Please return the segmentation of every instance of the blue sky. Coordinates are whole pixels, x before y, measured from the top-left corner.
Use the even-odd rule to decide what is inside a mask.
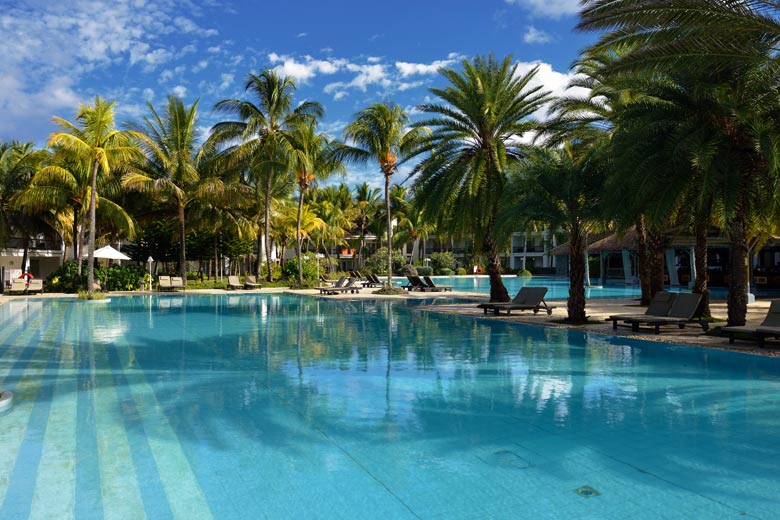
[[[117,101],[118,121],[138,120],[147,112],[146,101],[161,107],[169,93],[181,96],[188,104],[200,98],[200,125],[205,132],[219,117],[210,110],[219,99],[242,97],[246,74],[271,67],[295,77],[299,86],[296,98],[320,101],[327,111],[322,127],[336,137],[355,112],[375,101],[393,101],[411,111],[429,95],[428,87],[442,83],[436,71],[440,66],[457,66],[461,59],[492,52],[501,57],[511,53],[523,72],[539,64],[538,80],[555,93],[562,93],[568,81],[570,64],[595,35],[573,32],[579,0],[481,0],[372,2],[347,0],[285,2],[194,0],[62,0],[0,0],[0,140],[32,140],[42,145],[55,128],[50,119],[55,115],[72,120],[79,104],[89,102],[97,94]]]

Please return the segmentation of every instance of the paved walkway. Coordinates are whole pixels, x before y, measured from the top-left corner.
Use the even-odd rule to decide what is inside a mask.
[[[556,307],[550,317],[544,311],[536,315],[529,312],[495,316],[491,313],[486,314],[475,306],[480,301],[488,301],[486,296],[468,292],[406,293],[401,296],[375,295],[375,289],[361,289],[360,293],[350,293],[321,297],[340,299],[417,299],[424,300],[439,297],[474,300],[472,303],[440,303],[433,305],[421,305],[419,309],[472,317],[476,319],[485,319],[545,326],[559,328],[571,328],[605,334],[639,338],[648,340],[749,353],[768,356],[780,356],[780,343],[771,340],[767,344],[769,348],[759,348],[756,343],[737,340],[736,344],[729,344],[728,339],[711,334],[713,329],[725,324],[727,309],[726,300],[712,300],[711,305],[712,316],[723,321],[710,324],[710,334],[705,334],[699,324],[691,323],[683,329],[668,326],[659,336],[650,331],[635,333],[629,328],[613,330],[611,322],[603,321],[607,316],[617,314],[642,314],[646,308],[638,306],[638,299],[632,298],[590,299],[587,303],[587,314],[594,323],[577,326],[560,323],[567,316],[565,300],[546,302]],[[259,290],[240,290],[228,291],[217,289],[187,290],[188,294],[232,294],[282,293],[286,292],[319,296],[318,290],[291,290],[284,288],[264,288]],[[760,300],[748,307],[748,322],[761,322],[765,316],[769,305],[769,300]],[[42,295],[20,296],[0,296],[0,304],[17,298],[75,298],[75,296],[58,293],[46,293]],[[149,294],[147,291],[110,293],[118,295]]]

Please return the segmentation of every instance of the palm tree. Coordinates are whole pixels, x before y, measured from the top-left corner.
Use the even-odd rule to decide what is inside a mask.
[[[694,78],[707,86],[717,108],[710,116],[713,127],[720,130],[719,148],[727,159],[718,165],[721,175],[722,202],[725,213],[724,228],[729,238],[732,271],[729,284],[729,325],[744,325],[747,311],[747,271],[751,212],[760,207],[759,196],[767,186],[775,184],[778,175],[776,122],[778,109],[774,86],[777,82],[777,46],[780,41],[780,25],[777,2],[770,0],[737,0],[726,2],[718,0],[685,0],[671,4],[660,0],[638,3],[591,0],[585,4],[580,29],[611,30],[593,47],[596,52],[620,51],[623,55],[610,68],[613,72],[638,71],[669,71]]]
[[[341,147],[339,157],[351,162],[365,164],[373,160],[377,161],[385,180],[384,188],[387,236],[388,240],[388,264],[387,287],[392,288],[392,222],[390,206],[390,185],[392,176],[398,169],[399,164],[413,155],[420,146],[422,136],[426,134],[426,130],[420,127],[408,129],[409,117],[402,108],[394,104],[375,103],[358,113],[355,118],[343,131],[346,142],[353,144]]]
[[[365,239],[366,233],[377,214],[379,209],[380,199],[380,190],[369,186],[366,181],[354,187],[354,198],[355,224],[360,235],[360,241],[358,251],[359,264],[362,268],[364,264],[364,257],[363,253],[365,245]]]
[[[420,110],[432,116],[415,124],[416,129],[425,126],[434,129],[417,153],[431,153],[414,169],[419,175],[414,186],[417,200],[429,216],[441,215],[446,208],[458,208],[448,214],[452,217],[451,225],[463,228],[476,238],[475,242],[487,259],[491,301],[509,301],[509,296],[501,278],[501,266],[499,256],[499,241],[495,234],[496,217],[499,210],[499,203],[507,181],[508,166],[522,158],[524,154],[519,138],[537,129],[539,124],[530,116],[551,98],[540,86],[532,87],[531,83],[538,69],[520,75],[509,56],[500,61],[491,56],[462,61],[462,72],[447,68],[439,71],[451,84],[444,88],[432,88],[431,92],[440,98],[444,103],[420,105]]]
[[[342,162],[335,158],[334,152],[338,146],[330,140],[326,134],[316,132],[316,125],[314,121],[308,121],[296,126],[292,135],[292,142],[293,148],[291,161],[299,191],[296,233],[296,251],[298,262],[298,285],[303,286],[303,266],[301,253],[302,243],[301,225],[303,218],[305,193],[319,180],[323,180],[335,173],[344,174],[346,171]]]
[[[268,266],[268,281],[272,281],[270,228],[271,224],[271,200],[275,178],[289,171],[288,165],[293,149],[290,134],[293,128],[307,121],[315,120],[322,117],[323,109],[318,102],[305,101],[293,109],[293,95],[297,86],[292,78],[279,76],[270,68],[257,75],[249,74],[244,90],[254,94],[259,103],[235,99],[222,100],[215,105],[215,110],[237,116],[238,121],[224,121],[214,125],[212,139],[216,143],[230,146],[229,151],[235,161],[245,164],[247,170],[253,174],[262,176],[262,187],[258,184],[264,198],[265,253]],[[259,275],[259,259],[257,269]]]
[[[24,191],[28,184],[47,156],[45,151],[35,149],[33,143],[24,143],[13,141],[9,143],[0,143],[0,244],[6,245],[12,233],[22,238],[23,246],[22,270],[26,267],[30,238],[42,230],[48,230],[42,214],[48,209],[28,206],[20,202],[19,197]]]
[[[568,142],[559,148],[536,150],[520,163],[510,180],[501,205],[500,221],[508,227],[516,227],[516,223],[542,219],[553,229],[563,229],[568,233],[570,252],[570,286],[567,306],[568,320],[573,323],[583,323],[587,321],[585,310],[586,235],[600,220],[600,195],[602,191],[603,165],[603,156],[598,148],[594,150],[581,143]]]
[[[186,209],[193,197],[193,192],[202,180],[198,168],[202,166],[202,159],[208,148],[198,145],[199,136],[197,126],[197,100],[189,107],[185,107],[182,100],[174,96],[170,96],[162,114],[158,113],[151,104],[147,104],[151,115],[144,118],[143,125],[137,127],[137,133],[147,158],[138,171],[126,174],[123,178],[123,185],[128,188],[155,196],[175,207],[179,234],[179,270],[181,278],[186,281]]]
[[[81,105],[77,114],[77,124],[58,117],[52,118],[64,131],[52,133],[47,146],[58,147],[87,161],[91,170],[89,199],[88,272],[88,290],[94,289],[94,261],[96,222],[97,183],[99,172],[107,176],[114,172],[131,169],[133,163],[137,163],[140,156],[140,151],[135,139],[139,137],[135,132],[117,130],[114,126],[114,116],[115,102],[105,100],[96,95],[93,105]]]

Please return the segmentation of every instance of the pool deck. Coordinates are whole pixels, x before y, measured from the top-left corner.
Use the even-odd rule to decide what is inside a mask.
[[[375,289],[361,289],[361,293],[349,293],[320,297],[340,299],[425,299],[440,297],[473,299],[475,303],[421,305],[415,308],[423,310],[471,317],[475,319],[483,319],[550,327],[576,329],[602,334],[627,337],[713,349],[734,351],[758,355],[780,357],[780,342],[770,340],[767,344],[770,348],[759,348],[755,342],[737,340],[734,344],[729,344],[728,338],[705,334],[697,323],[690,323],[683,329],[672,327],[662,328],[661,334],[656,335],[652,331],[632,332],[630,328],[623,327],[613,330],[612,323],[603,321],[607,316],[619,314],[644,314],[644,307],[639,307],[637,298],[600,298],[587,300],[586,312],[593,323],[576,326],[559,322],[566,317],[566,300],[553,300],[546,302],[556,307],[550,317],[544,311],[536,315],[527,312],[496,316],[491,313],[486,314],[475,306],[478,301],[487,301],[487,296],[468,292],[408,293],[400,296],[374,295]],[[188,290],[187,294],[249,294],[288,293],[320,296],[318,290],[291,290],[284,288],[264,288],[260,290]],[[763,320],[769,306],[769,300],[760,300],[748,306],[747,323],[757,323]],[[710,323],[710,330],[726,324],[727,306],[725,299],[712,299],[711,312],[720,322]],[[75,298],[75,296],[58,293],[46,293],[42,295],[0,296],[0,304],[10,301],[27,298]],[[116,295],[150,294],[140,292],[111,292]]]

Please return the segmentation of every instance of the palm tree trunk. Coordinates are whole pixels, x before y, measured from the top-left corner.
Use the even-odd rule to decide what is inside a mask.
[[[298,286],[303,287],[303,276],[302,272],[303,268],[302,255],[302,248],[301,227],[303,211],[303,202],[304,190],[301,186],[299,192],[298,211],[297,215],[296,236],[296,249],[298,269]]]
[[[258,228],[257,241],[257,255],[255,259],[255,275],[259,278],[261,275],[261,270],[263,254],[263,234],[259,232],[260,228],[260,219],[258,215],[257,230]]]
[[[728,326],[740,326],[746,324],[747,304],[747,272],[748,266],[747,213],[744,200],[741,200],[737,207],[733,220],[729,228],[730,250],[730,259],[729,263],[730,273],[728,300]]]
[[[665,243],[665,238],[663,233],[653,231],[649,231],[647,244],[648,246],[650,278],[650,296],[651,300],[658,292],[664,291],[664,256],[663,252]]]
[[[270,223],[270,207],[272,184],[272,177],[269,173],[266,184],[265,201],[265,220],[264,224],[265,238],[265,251],[268,270],[267,279],[268,282],[273,282],[273,277],[271,255]]]
[[[585,241],[578,222],[574,222],[571,226],[569,239],[570,243],[570,260],[569,279],[570,283],[569,296],[567,303],[568,321],[572,323],[583,323],[587,321],[585,307],[586,306],[584,280],[585,278]]]
[[[387,281],[387,287],[392,288],[392,225],[390,209],[390,201],[389,197],[390,181],[391,175],[387,174],[385,176],[385,201],[387,221],[387,266],[388,270]]]
[[[710,301],[710,292],[708,286],[707,259],[707,222],[700,218],[695,225],[695,236],[694,263],[696,270],[696,275],[693,287],[692,292],[701,294],[702,298],[699,310],[700,315],[707,318],[711,317],[711,313],[709,305]]]
[[[185,207],[180,202],[178,209],[178,218],[180,238],[180,249],[179,270],[184,284],[186,287],[186,251],[185,234],[186,230],[185,223]]]
[[[25,232],[23,240],[23,256],[21,264],[22,272],[26,271],[27,261],[28,261],[29,247],[29,233]]]
[[[91,181],[90,205],[89,212],[89,233],[88,242],[89,246],[88,261],[88,271],[87,290],[92,291],[94,287],[94,260],[95,242],[96,224],[95,220],[96,216],[96,192],[97,176],[99,165],[98,161],[94,159]]]
[[[492,220],[483,236],[483,251],[486,256],[487,264],[486,268],[490,279],[490,302],[506,302],[510,301],[509,294],[503,283],[501,276],[501,267],[497,242],[492,237]]]
[[[77,212],[75,206],[73,209],[73,228],[72,232],[73,248],[74,259],[79,266],[78,270],[80,276],[80,259],[79,228],[79,220],[78,216],[79,212]]]
[[[639,280],[641,292],[641,305],[649,305],[651,300],[650,273],[650,258],[647,242],[647,231],[644,224],[644,220],[641,215],[637,220],[636,225],[636,237],[638,253],[638,258],[637,275]]]

